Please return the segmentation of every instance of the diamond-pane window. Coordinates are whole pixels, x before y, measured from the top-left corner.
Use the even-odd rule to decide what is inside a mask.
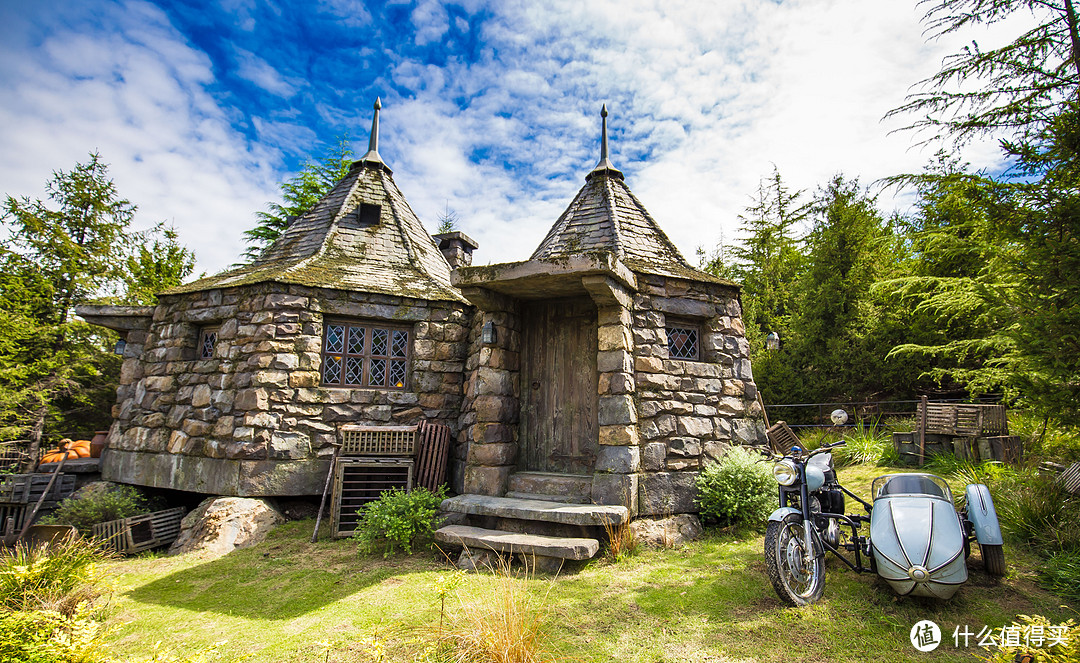
[[[218,336],[218,327],[204,327],[200,329],[197,347],[197,351],[199,359],[213,359]]]
[[[349,354],[362,355],[364,351],[365,333],[365,327],[349,327],[349,339],[348,350]]]
[[[324,356],[323,369],[323,379],[324,383],[339,383],[341,375],[341,358],[333,356]]]
[[[386,359],[371,359],[369,363],[369,379],[368,384],[371,386],[384,386],[386,375]]]
[[[372,329],[371,348],[371,354],[377,356],[386,356],[387,352],[388,330],[376,328]]]
[[[393,389],[404,389],[407,382],[410,353],[410,329],[381,324],[375,325],[363,322],[327,321],[322,351],[323,359],[322,383],[326,386],[384,388]]]
[[[392,360],[390,363],[390,386],[396,388],[403,388],[406,375],[406,362],[402,360]]]
[[[324,348],[326,352],[338,353],[342,352],[344,341],[346,326],[333,324],[327,326],[326,338]]]
[[[666,331],[669,354],[669,358],[676,359],[698,360],[699,356],[699,330],[695,327],[680,324],[667,326]]]
[[[393,336],[391,356],[397,358],[403,358],[407,356],[408,344],[408,333],[401,330],[393,330],[392,334]]]

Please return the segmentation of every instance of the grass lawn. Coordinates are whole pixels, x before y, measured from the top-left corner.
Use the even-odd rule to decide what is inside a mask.
[[[599,558],[568,570],[555,579],[538,577],[522,582],[490,574],[468,575],[446,600],[446,612],[452,619],[465,605],[493,604],[509,584],[524,582],[542,611],[552,648],[565,659],[583,661],[903,661],[916,659],[974,661],[978,647],[955,648],[951,639],[955,627],[1002,627],[1021,614],[1044,614],[1055,624],[1077,615],[1077,608],[1035,586],[1033,578],[1037,558],[1017,546],[1005,545],[1010,574],[1000,581],[983,574],[977,551],[972,554],[970,580],[950,602],[898,597],[872,574],[857,574],[830,560],[824,600],[801,610],[782,605],[765,575],[762,534],[709,531],[703,539],[676,550],[643,551],[619,562]],[[380,642],[387,661],[412,661],[423,648],[422,638],[438,629],[439,602],[434,586],[437,577],[449,574],[452,567],[432,553],[392,557],[358,556],[351,541],[308,542],[314,521],[299,521],[278,527],[263,544],[210,561],[191,556],[134,558],[112,564],[119,582],[114,601],[117,626],[112,635],[116,650],[134,658],[152,656],[155,646],[183,657],[218,643],[221,660],[280,661],[378,661]],[[911,626],[922,619],[932,619],[941,627],[944,643],[933,653],[917,653],[908,641]],[[843,483],[857,492],[868,493],[870,477],[889,471],[883,468],[857,467],[840,471]]]

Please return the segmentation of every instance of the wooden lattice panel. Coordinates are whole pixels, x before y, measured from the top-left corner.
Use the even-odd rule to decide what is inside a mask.
[[[1080,461],[1068,467],[1058,478],[1058,481],[1066,491],[1075,494],[1080,494]]]
[[[420,427],[419,432],[420,440],[416,463],[416,484],[434,492],[446,482],[447,467],[449,455],[451,433],[448,426],[424,422]]]
[[[25,520],[31,508],[26,504],[0,504],[0,535],[6,536],[16,534],[20,532],[25,524]]]
[[[51,479],[51,474],[22,474],[0,475],[0,503],[17,504],[26,504],[36,502],[46,490]],[[75,490],[75,475],[61,474],[54,484],[43,506],[47,508],[67,497]]]
[[[118,552],[132,554],[171,544],[179,535],[181,522],[185,511],[182,507],[154,512],[153,513],[100,523],[94,526],[92,532],[94,537]]]
[[[350,424],[341,426],[342,444],[340,455],[345,456],[414,456],[416,449],[419,426],[375,426]]]
[[[1006,409],[1004,405],[975,405],[928,403],[925,408],[925,433],[975,437],[995,435],[1006,435],[1008,431]]]
[[[332,536],[338,538],[350,536],[355,532],[359,510],[367,504],[378,499],[382,492],[396,488],[411,490],[413,486],[414,463],[412,459],[396,458],[368,459],[340,458],[336,461],[332,515]]]
[[[768,429],[767,433],[767,438],[773,451],[777,453],[785,454],[789,453],[794,446],[802,446],[798,437],[785,421],[779,421]]]

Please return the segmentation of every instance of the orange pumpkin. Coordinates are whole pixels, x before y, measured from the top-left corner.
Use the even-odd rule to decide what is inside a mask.
[[[67,446],[68,452],[74,452],[77,458],[90,458],[90,440],[79,440]]]

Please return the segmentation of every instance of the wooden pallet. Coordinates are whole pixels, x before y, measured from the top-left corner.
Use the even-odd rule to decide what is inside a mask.
[[[174,542],[179,535],[181,522],[185,512],[183,506],[147,514],[95,524],[92,530],[93,536],[110,548],[124,554],[132,554],[168,545]]]
[[[780,421],[768,428],[766,433],[769,444],[773,452],[780,454],[786,454],[790,453],[791,449],[796,446],[802,446],[798,437],[785,421]]]
[[[416,484],[433,492],[446,483],[447,468],[451,444],[451,431],[446,425],[423,422],[419,428],[419,440],[416,464]]]
[[[341,456],[413,456],[416,451],[419,426],[388,426],[347,424],[340,427],[342,437]]]
[[[926,403],[924,415],[924,432],[931,434],[939,434],[962,437],[1008,436],[1007,412],[1004,405],[947,404],[939,403]]]
[[[20,504],[0,503],[0,534],[4,537],[13,537],[22,531],[27,516],[32,508],[27,504]]]
[[[50,474],[22,474],[0,475],[0,503],[13,504],[21,504],[36,503],[48,487],[51,479]],[[61,474],[57,479],[45,501],[42,507],[49,508],[55,505],[72,494],[75,489],[75,475]]]
[[[414,460],[402,458],[338,458],[335,464],[334,473],[331,532],[332,538],[348,537],[355,532],[359,510],[367,504],[378,499],[382,492],[396,488],[411,491],[414,483]]]

